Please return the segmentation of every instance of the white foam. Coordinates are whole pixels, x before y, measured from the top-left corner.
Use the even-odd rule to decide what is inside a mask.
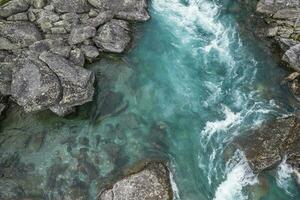
[[[292,174],[295,173],[296,175],[300,173],[294,169],[289,165],[286,162],[286,156],[278,167],[276,178],[276,182],[278,186],[286,191],[289,195],[293,196],[293,194],[290,190],[289,186],[291,185],[292,179]],[[299,180],[299,175],[298,178]]]
[[[225,118],[221,120],[213,121],[208,121],[206,124],[204,129],[201,133],[202,136],[206,136],[210,137],[215,133],[219,131],[223,131],[226,130],[236,124],[240,122],[240,113],[234,113],[231,109],[224,105],[222,105],[222,110],[225,116]]]
[[[215,200],[247,200],[248,198],[242,191],[245,186],[249,185],[253,185],[257,183],[258,183],[258,178],[254,175],[247,162],[244,156],[241,152],[237,151],[235,155],[232,159],[232,160],[227,163],[226,174],[226,178],[218,187],[215,194],[214,199]]]
[[[170,178],[173,194],[173,200],[180,200],[179,191],[179,190],[176,183],[172,172],[171,171],[170,169]],[[173,169],[175,169],[174,166]]]

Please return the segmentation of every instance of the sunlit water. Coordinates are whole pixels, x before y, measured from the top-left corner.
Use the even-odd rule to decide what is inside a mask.
[[[152,0],[150,8],[152,19],[143,25],[138,25],[137,45],[120,61],[113,59],[105,59],[91,66],[99,78],[102,71],[112,71],[106,75],[106,79],[113,80],[113,85],[107,85],[98,80],[98,90],[94,103],[80,108],[79,116],[62,119],[46,113],[34,115],[12,114],[2,122],[2,135],[17,134],[31,134],[26,132],[39,132],[44,131],[48,133],[44,146],[39,152],[22,151],[22,161],[36,163],[36,173],[46,176],[47,169],[59,154],[63,161],[76,165],[76,160],[69,155],[71,150],[75,154],[80,146],[70,150],[60,142],[62,138],[75,134],[77,138],[85,136],[90,139],[90,156],[100,155],[101,164],[95,164],[100,172],[99,176],[105,177],[116,170],[146,158],[157,158],[169,160],[175,199],[190,200],[251,200],[262,199],[267,200],[300,199],[299,193],[291,176],[293,170],[283,162],[278,169],[261,177],[253,174],[244,157],[243,152],[238,151],[227,156],[225,150],[234,137],[270,118],[286,115],[293,109],[288,106],[288,96],[279,84],[285,73],[265,50],[259,47],[259,42],[251,37],[241,37],[237,28],[236,18],[229,13],[221,13],[222,1],[217,3],[209,0]],[[120,111],[105,117],[101,116],[106,112],[114,109],[103,103],[102,92],[107,88],[121,96]],[[8,140],[0,145],[3,151],[18,151],[18,142]],[[90,196],[97,195],[91,185]],[[113,75],[118,71],[120,75]],[[68,173],[66,177],[72,178]],[[42,187],[46,184],[42,182]]]

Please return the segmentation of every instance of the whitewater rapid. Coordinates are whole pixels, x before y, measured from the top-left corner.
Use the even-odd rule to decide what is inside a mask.
[[[172,51],[161,55],[165,60],[169,59],[170,66],[163,66],[170,85],[175,94],[170,102],[167,97],[160,102],[169,106],[165,113],[165,117],[169,118],[176,113],[184,113],[198,116],[198,125],[196,120],[180,119],[180,126],[194,125],[191,135],[199,140],[196,144],[197,171],[195,175],[199,180],[208,184],[204,186],[195,186],[195,190],[212,190],[203,196],[208,199],[223,200],[245,200],[249,198],[243,191],[245,187],[257,184],[258,180],[249,167],[242,152],[236,152],[232,158],[224,162],[223,154],[226,147],[234,137],[239,135],[241,130],[245,130],[260,124],[270,115],[276,115],[280,106],[272,99],[265,99],[261,97],[261,92],[256,85],[258,69],[260,65],[254,56],[247,49],[242,41],[234,23],[228,23],[223,20],[233,20],[221,16],[221,5],[214,1],[200,0],[181,1],[177,0],[152,0],[153,13],[157,16],[164,31],[168,33],[170,43]],[[184,158],[180,158],[180,153],[184,147],[177,146],[176,142],[173,142],[175,146],[174,154],[178,154],[173,161],[175,169],[179,162],[184,162]],[[177,194],[175,200],[180,198],[180,183],[178,183]],[[181,182],[179,178],[174,177],[174,181]],[[187,57],[193,64],[187,64]],[[194,176],[189,173],[190,178]],[[183,200],[188,197],[181,197]]]

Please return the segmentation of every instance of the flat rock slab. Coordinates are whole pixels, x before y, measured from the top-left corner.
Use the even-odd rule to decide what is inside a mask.
[[[150,163],[141,171],[131,175],[115,183],[112,188],[103,192],[100,197],[100,200],[153,200],[172,200],[172,192],[169,175],[169,172],[166,166],[161,163]]]
[[[294,167],[300,167],[300,159],[299,161],[300,153],[300,119],[294,116],[285,118],[273,120],[264,124],[260,127],[255,129],[250,130],[247,134],[234,140],[234,145],[238,148],[244,151],[245,154],[250,166],[255,173],[259,173],[265,170],[272,169],[278,166],[278,165],[286,156],[287,163],[292,165]]]

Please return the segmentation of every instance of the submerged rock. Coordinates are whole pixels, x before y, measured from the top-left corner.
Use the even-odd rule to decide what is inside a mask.
[[[248,133],[241,137],[239,137],[234,141],[234,145],[238,148],[244,151],[250,166],[255,173],[259,173],[265,170],[270,169],[277,167],[280,162],[285,158],[287,159],[287,164],[289,164],[293,167],[300,169],[300,153],[299,149],[300,139],[300,119],[295,116],[289,116],[291,117],[276,119],[271,121],[264,124],[260,127],[249,131]]]
[[[172,190],[169,175],[169,171],[165,165],[161,163],[149,163],[145,168],[140,171],[122,179],[114,184],[111,189],[105,190],[100,196],[100,200],[138,200],[145,199],[166,200],[170,200],[173,198],[172,194]]]

